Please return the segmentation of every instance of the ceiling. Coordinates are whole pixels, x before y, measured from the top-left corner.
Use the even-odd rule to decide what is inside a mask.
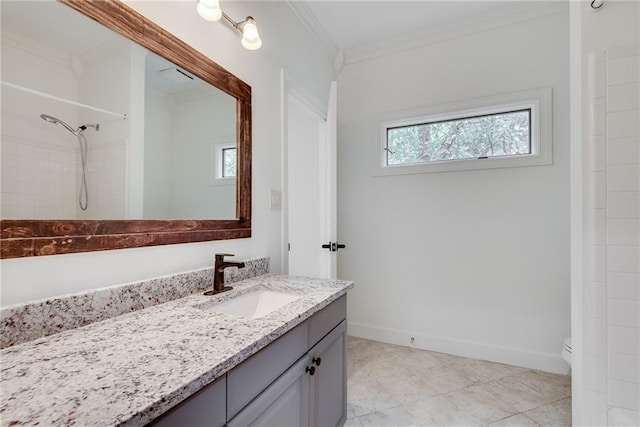
[[[519,20],[540,13],[553,13],[561,3],[567,4],[566,0],[534,1],[526,0],[341,0],[286,0],[307,28],[312,32],[338,64],[344,59],[345,63],[413,47],[428,40],[474,32],[496,25],[506,25],[517,15]],[[81,55],[111,37],[108,31],[93,28],[91,33],[86,27],[95,25],[90,20],[79,19],[77,13],[53,1],[16,1],[0,0],[2,27],[8,29],[26,39],[46,41],[47,46],[55,46],[51,54]],[[65,24],[54,27],[56,22],[65,22]],[[85,35],[78,38],[78,32]]]
[[[313,16],[339,50],[347,50],[422,32],[481,14],[487,14],[512,2],[484,0],[469,1],[449,0],[442,1],[422,0],[407,1],[353,0],[288,0],[298,7],[307,6]],[[68,53],[77,54],[87,51],[110,37],[110,33],[107,29],[96,30],[90,20],[83,19],[75,12],[54,2],[30,1],[11,1],[3,0],[0,4],[2,8],[2,26],[11,27],[13,32],[20,33],[28,39],[36,39],[47,40],[51,44],[59,47]],[[84,34],[91,34],[91,37],[77,37],[77,33]],[[64,22],[69,24],[55,26],[55,22]]]
[[[78,55],[84,53],[101,44],[113,39],[112,32],[79,14],[70,8],[56,2],[34,1],[13,1],[1,0],[0,4],[3,35],[11,34],[25,40],[39,44],[41,47],[51,49],[51,55]]]
[[[466,20],[479,15],[486,15],[505,7],[510,2],[500,1],[373,1],[350,1],[306,0],[306,4],[339,50],[346,50],[360,48],[386,41],[423,33],[428,30],[449,26],[453,23]]]
[[[340,70],[343,65],[415,48],[428,44],[522,22],[546,16],[567,13],[570,0],[286,0],[293,11],[334,61],[336,70]]]

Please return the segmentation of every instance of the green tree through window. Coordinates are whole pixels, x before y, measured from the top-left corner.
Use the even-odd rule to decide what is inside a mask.
[[[237,151],[235,147],[231,148],[226,148],[222,149],[223,161],[223,171],[222,176],[226,178],[227,177],[236,177]]]
[[[531,154],[531,109],[522,110],[442,121],[387,128],[387,165],[396,165],[489,157]]]

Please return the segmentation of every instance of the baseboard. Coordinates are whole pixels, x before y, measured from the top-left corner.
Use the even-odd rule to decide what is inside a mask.
[[[560,374],[569,374],[569,368],[560,355],[561,346],[558,350],[558,354],[538,352],[509,347],[437,336],[423,335],[410,332],[355,323],[348,323],[348,335],[393,344],[446,353],[466,357],[501,363]]]

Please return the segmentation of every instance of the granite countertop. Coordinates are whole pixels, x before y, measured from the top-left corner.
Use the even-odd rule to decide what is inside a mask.
[[[216,379],[235,366],[344,294],[353,286],[352,282],[276,275],[266,275],[234,283],[233,290],[213,297],[196,294],[141,310],[3,349],[0,353],[2,372],[0,380],[0,419],[2,425],[142,425],[152,420]],[[301,298],[261,318],[252,319],[207,311],[208,307],[259,288],[277,290],[300,294]]]

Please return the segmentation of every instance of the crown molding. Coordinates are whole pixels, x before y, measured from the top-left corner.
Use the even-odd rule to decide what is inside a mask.
[[[341,61],[337,58],[341,58],[341,51],[330,36],[306,3],[306,1],[294,0],[286,0],[286,2],[296,16],[304,25],[312,36],[312,37],[316,39],[326,53],[334,62],[334,67],[342,66]]]
[[[415,34],[401,37],[379,43],[344,50],[344,64],[351,64],[424,46],[447,40],[511,25],[558,14],[569,13],[569,1],[561,1],[529,2],[528,1],[505,7],[503,10],[478,15]]]

